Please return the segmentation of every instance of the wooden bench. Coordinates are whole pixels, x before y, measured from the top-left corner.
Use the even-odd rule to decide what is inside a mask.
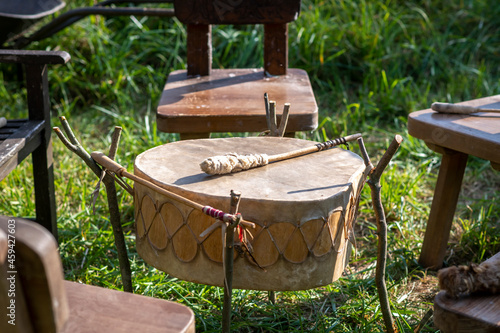
[[[57,224],[53,169],[51,131],[49,94],[47,68],[47,64],[63,64],[69,61],[70,57],[68,53],[57,51],[34,51],[0,50],[0,63],[9,63],[22,64],[25,70],[29,118],[21,120],[8,120],[7,125],[0,129],[0,181],[4,179],[10,172],[28,156],[32,155],[35,196],[36,221],[52,232],[57,240]]]
[[[62,265],[54,237],[43,227],[23,219],[0,216],[0,316],[0,332],[24,333],[37,332],[71,333],[82,332],[146,332],[150,333],[169,332],[195,332],[195,321],[193,312],[186,306],[173,302],[63,280]]]
[[[284,103],[291,103],[287,132],[314,130],[317,126],[318,111],[316,102],[307,73],[302,69],[288,69],[288,23],[296,19],[300,11],[301,0],[268,2],[266,6],[253,1],[199,0],[174,0],[175,16],[187,26],[187,70],[174,71],[169,76],[157,109],[157,126],[161,132],[180,133],[182,139],[208,137],[211,132],[260,132],[267,129],[266,115],[263,96],[266,91],[271,100],[277,101],[279,114]],[[212,69],[212,49],[211,28],[212,24],[264,24],[264,68],[252,69]]]

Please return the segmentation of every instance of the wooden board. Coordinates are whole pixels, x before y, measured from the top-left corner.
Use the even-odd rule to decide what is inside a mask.
[[[28,50],[0,50],[0,62],[5,63],[11,63],[32,64],[36,65],[53,64],[64,64],[70,60],[70,56],[67,52],[61,51],[54,51],[46,52],[48,51]]]
[[[64,281],[64,285],[68,297],[69,307],[69,320],[61,333],[88,332],[105,332],[124,333],[129,332],[168,333],[195,332],[195,321],[193,312],[186,306],[173,302],[92,286],[68,281]]]
[[[175,0],[174,5],[176,16],[182,23],[189,24],[252,24],[275,23],[287,23],[297,19],[300,11],[301,0],[269,0],[261,1],[207,0]]]
[[[484,333],[500,332],[500,295],[477,295],[461,298],[457,300],[448,297],[443,290],[435,297],[434,304],[434,322],[437,327],[444,332],[464,332]]]
[[[0,128],[0,180],[3,179],[40,144],[40,134],[45,126],[45,122],[36,120],[9,120],[6,126]]]

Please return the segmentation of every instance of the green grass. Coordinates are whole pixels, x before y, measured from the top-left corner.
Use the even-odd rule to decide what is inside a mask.
[[[500,53],[500,5],[494,1],[352,1],[334,1],[304,0],[300,17],[290,28],[290,66],[306,69],[310,76],[320,109],[320,126],[316,131],[298,136],[321,141],[344,134],[363,132],[371,158],[377,161],[396,132],[406,139],[384,175],[382,196],[389,224],[389,253],[387,280],[393,313],[401,331],[410,333],[432,305],[432,298],[437,290],[435,272],[425,271],[417,263],[440,161],[422,142],[409,136],[406,127],[407,113],[428,107],[434,101],[456,102],[500,93],[499,57]],[[155,109],[167,75],[174,69],[185,68],[185,28],[174,19],[123,18],[88,18],[48,40],[32,45],[32,49],[71,50],[72,60],[66,65],[50,67],[49,76],[54,125],[59,125],[58,116],[66,116],[88,150],[107,150],[113,126],[118,125],[124,128],[117,160],[131,169],[135,155],[154,146],[178,140],[178,135],[156,132]],[[311,290],[278,293],[276,305],[271,304],[264,292],[235,290],[232,329],[241,332],[372,332],[384,330],[374,280],[377,237],[369,189],[363,190],[356,230],[357,251],[343,277],[331,285]],[[91,215],[91,193],[97,180],[80,160],[69,152],[54,136],[54,153],[60,248],[66,279],[117,289],[121,289],[121,279],[103,192],[97,203],[97,214]],[[500,176],[484,161],[470,157],[446,258],[447,265],[482,261],[500,250],[499,201]],[[219,332],[221,327],[222,289],[180,281],[148,266],[136,253],[134,243],[132,198],[120,190],[119,197],[132,266],[135,292],[185,304],[195,311],[197,330],[201,332]],[[214,27],[214,67],[245,67],[262,66],[261,27]],[[34,216],[32,171],[29,162],[25,162],[0,183],[0,210],[3,215]],[[3,65],[0,74],[0,115],[15,118],[26,116],[25,92],[15,80],[16,68]],[[73,8],[93,1],[71,1]],[[423,331],[436,332],[431,320]]]

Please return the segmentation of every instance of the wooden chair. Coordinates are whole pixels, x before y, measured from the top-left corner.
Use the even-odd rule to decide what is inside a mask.
[[[308,131],[317,128],[317,105],[307,73],[303,70],[288,68],[288,23],[296,19],[300,11],[301,0],[268,2],[213,0],[174,0],[175,16],[187,26],[187,70],[179,70],[172,72],[169,76],[157,109],[157,126],[160,131],[171,133],[180,133],[181,139],[207,137],[213,132],[259,132],[267,129],[266,115],[263,96],[265,92],[282,107],[284,103],[291,103],[287,132]],[[211,24],[264,24],[264,69],[212,69]]]
[[[50,52],[40,51],[0,50],[0,63],[14,63],[23,65],[25,70],[28,105],[28,119],[8,120],[6,126],[0,128],[0,181],[4,179],[10,172],[28,156],[32,155],[35,196],[36,220],[53,234],[57,238],[57,224],[53,169],[50,112],[50,108],[47,69],[48,64],[63,64],[69,61],[70,57],[68,53],[57,51]]]
[[[39,225],[26,220],[0,216],[0,305],[1,309],[0,332],[53,332],[57,333],[94,332],[195,332],[194,313],[187,307],[177,303],[63,280],[62,266],[55,240],[51,234]]]

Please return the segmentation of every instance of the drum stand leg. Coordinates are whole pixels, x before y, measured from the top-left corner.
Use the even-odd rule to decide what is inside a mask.
[[[379,296],[381,310],[387,331],[391,333],[398,331],[393,318],[390,308],[389,299],[385,282],[385,271],[387,256],[387,225],[384,211],[381,199],[381,188],[380,179],[383,172],[389,163],[399,147],[403,139],[400,135],[396,135],[389,147],[380,160],[376,167],[373,167],[365,148],[362,138],[358,138],[358,142],[365,165],[370,168],[368,184],[371,190],[371,194],[377,222],[378,246],[376,272],[375,280]]]
[[[276,295],[275,291],[268,291],[268,297],[270,302],[274,305],[276,302]]]
[[[224,258],[224,297],[222,315],[222,333],[230,333],[232,302],[232,286],[233,272],[234,250],[234,231],[240,221],[238,219],[236,222],[229,225],[223,224],[223,233],[225,233]],[[233,191],[231,191],[230,214],[237,214],[239,204],[241,197],[241,193]]]
[[[75,136],[65,117],[60,117],[61,122],[64,130],[69,139],[67,139],[59,128],[54,127],[55,132],[66,147],[81,158],[104,184],[106,188],[110,218],[114,236],[115,244],[117,250],[121,275],[124,291],[133,293],[133,288],[131,278],[131,270],[124,236],[122,227],[115,183],[114,179],[100,168],[78,141]],[[112,144],[110,148],[109,157],[114,158],[116,153],[121,130],[121,127],[115,127],[115,132],[113,136]]]

